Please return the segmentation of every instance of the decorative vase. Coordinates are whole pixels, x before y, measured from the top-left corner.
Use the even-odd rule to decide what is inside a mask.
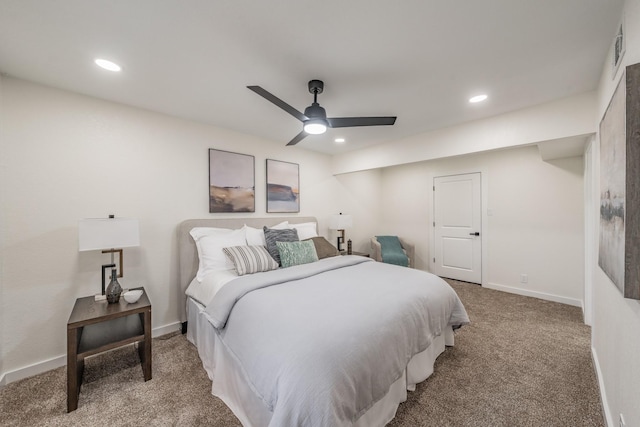
[[[117,274],[116,269],[112,269],[111,280],[106,289],[106,296],[108,303],[118,303],[122,292],[122,288],[117,280]]]

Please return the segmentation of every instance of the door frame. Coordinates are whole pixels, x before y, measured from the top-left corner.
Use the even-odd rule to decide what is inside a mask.
[[[428,226],[429,234],[428,238],[429,246],[428,264],[430,273],[436,271],[433,259],[435,252],[435,234],[433,225],[434,219],[434,178],[439,177],[480,173],[481,191],[481,271],[481,285],[484,287],[488,279],[488,243],[489,239],[488,226],[488,175],[485,168],[475,168],[473,169],[447,169],[434,171],[427,174],[429,182],[428,189]]]
[[[595,270],[598,265],[598,250],[599,238],[598,234],[599,226],[599,201],[598,197],[599,193],[599,146],[595,135],[590,137],[586,145],[584,155],[584,171],[583,175],[584,183],[584,223],[585,231],[584,276],[583,311],[583,320],[586,325],[592,326],[593,320],[593,285]]]

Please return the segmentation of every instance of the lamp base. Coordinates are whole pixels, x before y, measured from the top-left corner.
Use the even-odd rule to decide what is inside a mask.
[[[337,230],[340,234],[337,238],[337,248],[339,252],[343,251],[342,244],[344,243],[345,237],[345,230],[343,229],[339,229],[341,230]]]
[[[117,277],[122,279],[123,275],[123,249],[107,249],[109,250],[104,250],[100,251],[104,254],[109,253],[111,254],[111,264],[115,263],[114,262],[114,255],[115,253],[119,253],[119,271]]]

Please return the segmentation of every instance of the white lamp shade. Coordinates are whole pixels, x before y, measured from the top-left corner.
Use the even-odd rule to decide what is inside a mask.
[[[337,215],[332,215],[330,218],[330,224],[329,228],[336,230],[348,229],[348,228],[352,227],[353,223],[351,215],[344,215],[341,214]]]
[[[139,246],[139,224],[137,219],[119,218],[102,218],[98,219],[84,219],[79,221],[79,251],[84,251],[108,249]]]

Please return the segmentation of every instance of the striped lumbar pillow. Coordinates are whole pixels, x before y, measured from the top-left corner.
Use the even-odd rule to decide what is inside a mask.
[[[273,259],[264,246],[235,246],[233,247],[227,247],[223,248],[223,251],[233,264],[239,276],[278,269],[279,266],[277,262]]]

